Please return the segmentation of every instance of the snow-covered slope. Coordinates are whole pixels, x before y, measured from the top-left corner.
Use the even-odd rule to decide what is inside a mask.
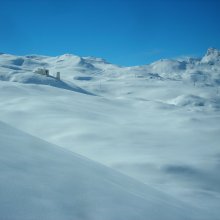
[[[160,219],[181,220],[196,219],[198,214],[184,204],[156,190],[94,162],[82,157],[17,130],[1,122],[0,123],[0,166],[1,173],[0,180],[0,211],[1,219],[8,220],[20,219],[25,220],[35,219],[50,220],[60,219],[65,220],[87,220],[95,220],[100,219],[111,220],[113,219],[118,220],[125,219],[127,220],[140,219],[162,220]]]
[[[57,72],[52,72],[52,75],[48,76],[49,77],[35,73],[35,70],[40,67],[43,68],[48,68],[51,64],[47,63],[53,61],[54,63],[54,59],[43,56],[30,56],[18,57],[11,55],[1,54],[0,61],[0,80],[5,81],[17,82],[22,83],[47,85],[59,88],[87,94],[91,94],[91,93],[77,86],[72,82],[65,81],[61,80],[57,80],[54,76]],[[81,64],[83,66],[84,64],[81,60],[81,58],[71,55],[64,55],[55,60],[56,62],[61,61],[65,61],[62,66],[69,66],[71,63],[74,67]],[[89,64],[85,67],[89,68]]]
[[[165,192],[180,201],[187,203],[193,210],[199,209],[201,215],[198,219],[219,219],[220,211],[220,178],[219,174],[220,134],[220,67],[217,49],[209,49],[206,55],[202,58],[190,58],[174,60],[160,60],[149,65],[130,67],[121,67],[109,63],[103,59],[91,57],[80,57],[68,54],[55,57],[50,57],[34,55],[28,56],[0,55],[0,120],[12,126],[50,143],[52,148],[57,145],[71,152],[80,154],[132,177],[143,183]],[[33,72],[38,67],[50,69],[50,77],[39,75]],[[138,213],[144,213],[138,200],[136,208]],[[54,76],[58,70],[61,74],[61,80],[57,80]],[[211,57],[212,63],[207,60],[206,56]],[[72,180],[65,176],[67,182]],[[135,183],[137,189],[141,186]],[[124,184],[125,191],[129,191]]]

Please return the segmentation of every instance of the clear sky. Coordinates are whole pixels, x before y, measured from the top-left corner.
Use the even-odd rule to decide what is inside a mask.
[[[220,0],[0,0],[0,52],[9,53],[20,55],[31,54],[58,55],[66,53],[71,53],[82,56],[90,56],[102,57],[113,63],[123,65],[135,65],[146,64],[161,58],[168,58],[191,55],[196,56],[202,56],[206,51],[208,47],[216,47],[220,49]]]

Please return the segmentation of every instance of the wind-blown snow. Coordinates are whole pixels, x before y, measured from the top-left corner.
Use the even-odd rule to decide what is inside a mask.
[[[0,165],[1,169],[0,194],[0,207],[1,219],[28,219],[87,219],[91,220],[104,219],[108,220],[115,219],[144,219],[149,218],[153,220],[168,219],[193,219],[197,214],[184,204],[158,191],[103,166],[73,153],[69,152],[29,135],[19,131],[5,124],[0,122],[1,155]]]
[[[136,179],[147,186],[134,182],[134,188],[140,192],[148,190],[152,193],[150,186],[168,194],[168,202],[173,197],[177,199],[177,204],[183,201],[184,210],[173,210],[173,203],[169,202],[166,212],[177,213],[172,215],[174,219],[187,219],[185,212],[191,212],[191,219],[219,219],[220,211],[220,177],[219,173],[220,143],[220,71],[219,50],[210,48],[203,58],[190,58],[178,60],[160,60],[149,65],[132,67],[120,67],[109,63],[103,59],[91,57],[80,57],[68,54],[56,57],[51,57],[32,55],[28,56],[0,55],[0,120],[50,143],[51,151],[55,148],[53,144],[58,145],[67,150],[64,157],[75,159],[71,152],[75,152],[110,167]],[[145,211],[139,200],[134,199],[134,203],[125,203],[122,198],[120,202],[126,205],[122,207],[131,210],[132,219],[157,219],[173,219],[163,214],[164,218]],[[116,206],[106,209],[115,199],[115,191],[110,191],[109,202],[103,202],[103,212],[93,216],[94,219],[103,219],[103,213],[117,213],[111,219],[116,219],[121,217]],[[129,180],[118,174],[113,179],[124,179],[121,187],[126,195],[119,193],[118,199],[127,196]],[[153,203],[159,200],[149,199],[143,194],[143,203],[147,211],[149,207],[157,207],[164,202]],[[50,69],[50,77],[39,75],[32,72],[39,67]],[[87,174],[93,173],[101,179],[107,177],[101,172],[88,168],[83,178],[87,178]],[[53,76],[57,71],[61,72],[61,81],[57,80]],[[74,180],[63,175],[67,189],[68,184]],[[12,128],[8,129],[8,135],[13,141],[14,133]],[[3,158],[9,158],[16,146],[11,150]],[[74,200],[70,194],[67,201],[77,202],[82,200]],[[62,150],[56,150],[56,155],[65,154]],[[81,213],[88,217],[87,209],[83,209]],[[90,180],[91,187],[86,190],[93,191],[93,181]],[[85,170],[94,163],[89,161],[87,166],[83,168]],[[164,198],[163,193],[157,193],[158,197]],[[67,171],[74,172],[77,165]],[[59,203],[56,207],[60,210],[63,204]],[[90,197],[87,206],[93,205]],[[43,147],[48,148],[48,143],[43,142]],[[103,168],[107,174],[114,172]],[[22,154],[25,154],[25,143],[23,146]],[[3,131],[8,126],[1,124]],[[63,178],[52,176],[58,181]],[[91,206],[91,214],[96,209]],[[34,143],[40,140],[33,137]],[[42,159],[39,154],[39,165]],[[129,219],[126,215],[121,219]],[[4,134],[0,140],[4,140]],[[27,134],[23,134],[27,139]],[[13,172],[16,173],[16,167]]]

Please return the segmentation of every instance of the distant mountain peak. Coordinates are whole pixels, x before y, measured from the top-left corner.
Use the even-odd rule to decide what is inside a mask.
[[[209,47],[205,55],[202,59],[201,62],[204,63],[208,63],[213,65],[216,62],[220,62],[220,50],[219,50],[216,48],[211,47],[210,49]]]
[[[64,59],[73,58],[79,57],[79,56],[72,54],[70,54],[66,53],[68,54],[63,54],[57,57]]]
[[[85,59],[91,62],[92,63],[99,63],[110,64],[108,61],[103,58],[100,58],[92,56],[85,56],[87,57],[82,57]]]
[[[208,49],[206,55],[207,56],[213,55],[220,56],[220,52],[217,48],[211,47],[209,48]]]

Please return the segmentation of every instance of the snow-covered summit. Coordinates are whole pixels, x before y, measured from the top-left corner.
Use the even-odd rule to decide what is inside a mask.
[[[107,61],[107,60],[103,58],[99,58],[91,56],[86,56],[88,57],[82,57],[85,59],[89,62],[94,63],[111,64]]]
[[[214,48],[209,48],[207,51],[207,52],[203,58],[202,58],[201,62],[204,63],[208,63],[213,65],[217,62],[220,62],[220,51],[218,49]]]

